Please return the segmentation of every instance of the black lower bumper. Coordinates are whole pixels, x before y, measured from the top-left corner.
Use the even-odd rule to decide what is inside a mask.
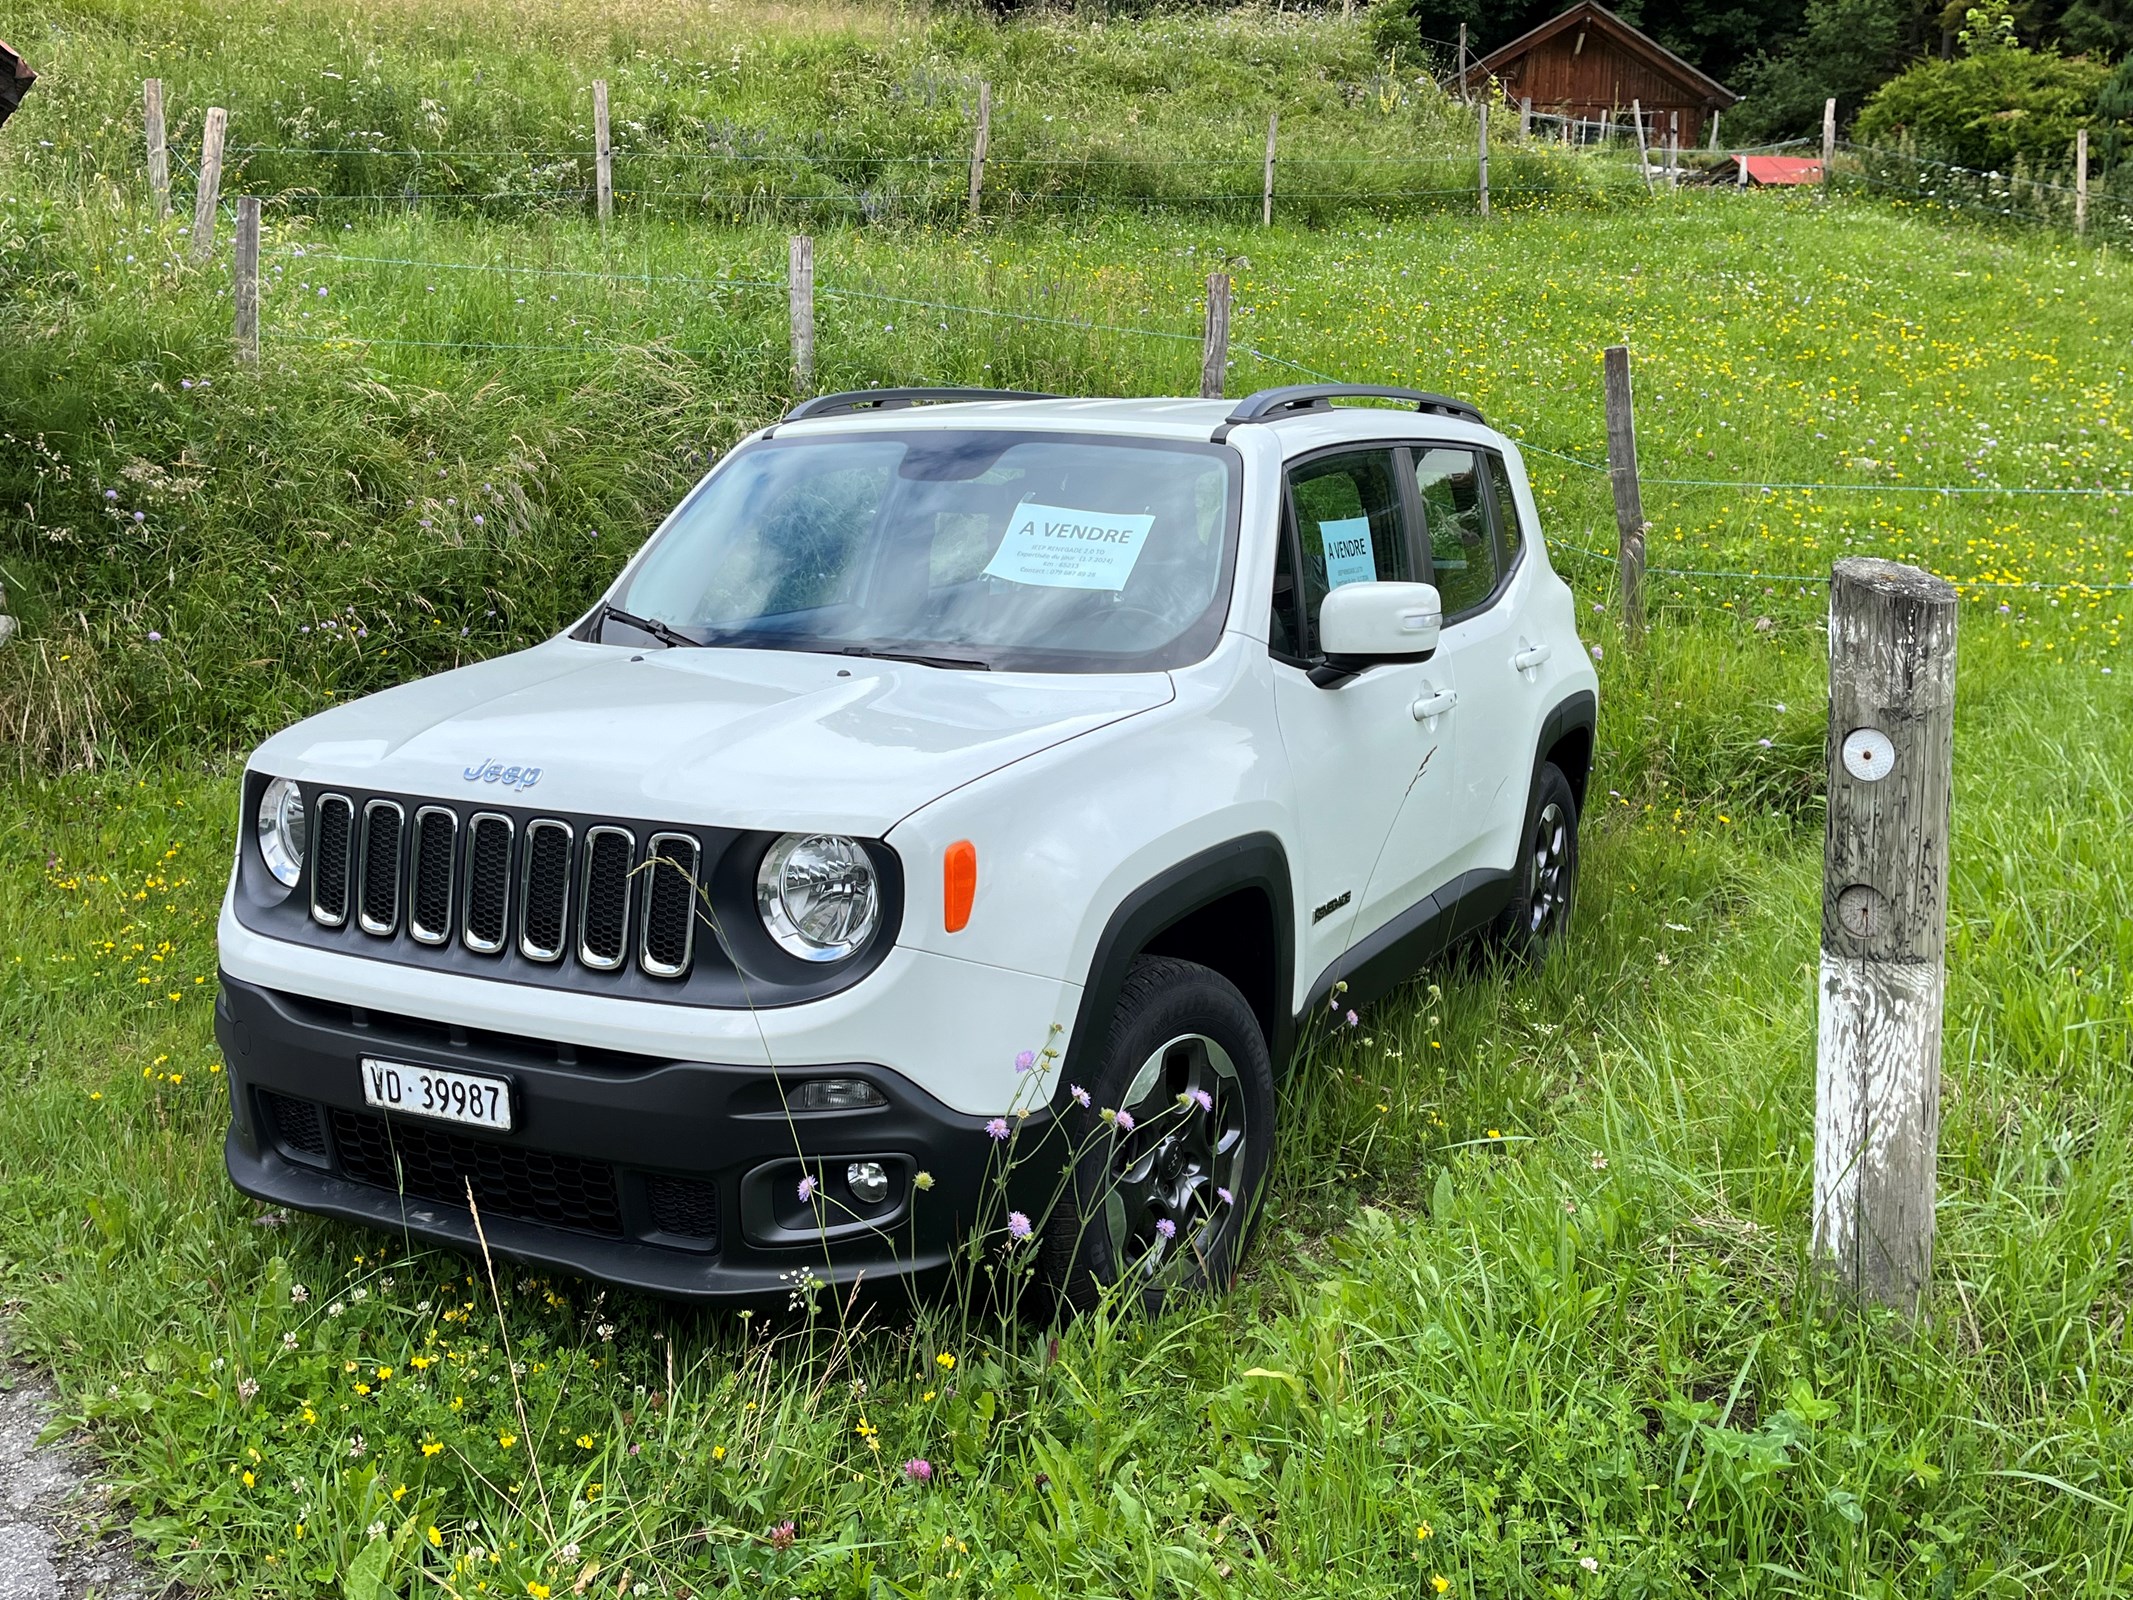
[[[803,1274],[834,1285],[932,1279],[945,1272],[957,1244],[982,1221],[998,1227],[1034,1162],[1005,1177],[983,1119],[956,1114],[894,1072],[862,1063],[785,1071],[624,1055],[468,1030],[273,992],[223,975],[216,1015],[233,1105],[225,1158],[234,1185],[261,1199],[460,1249],[479,1248],[469,1185],[492,1253],[677,1298],[757,1303],[785,1295]],[[365,1059],[485,1075],[508,1082],[514,1129],[505,1134],[374,1109],[364,1102]],[[862,1111],[788,1112],[784,1101],[801,1081],[826,1077],[865,1080],[886,1103]],[[878,1162],[889,1178],[888,1195],[870,1206],[851,1192],[845,1172],[854,1161]],[[800,1199],[801,1176],[816,1178],[816,1200]],[[1030,1126],[1016,1141],[1026,1151],[1040,1129]]]

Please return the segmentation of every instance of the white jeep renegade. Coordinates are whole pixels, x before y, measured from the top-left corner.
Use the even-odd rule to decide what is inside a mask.
[[[1377,995],[1464,935],[1539,954],[1569,922],[1597,699],[1568,589],[1549,565],[1518,449],[1463,402],[1401,390],[1325,385],[1269,390],[1243,400],[1080,400],[962,390],[875,391],[813,399],[736,448],[679,506],[580,625],[540,646],[339,706],[269,739],[248,763],[237,863],[221,919],[218,1024],[233,1097],[227,1168],[248,1195],[464,1247],[483,1234],[498,1252],[680,1297],[775,1297],[800,1270],[834,1283],[934,1275],[999,1199],[1001,1118],[1023,1108],[1016,1148],[1055,1129],[1076,1165],[1058,1205],[1059,1159],[1009,1167],[1005,1202],[1037,1216],[1036,1260],[1067,1299],[1168,1263],[1161,1281],[1226,1282],[1275,1142],[1276,1079],[1307,1020]],[[1063,1051],[1032,1098],[1028,1056]]]

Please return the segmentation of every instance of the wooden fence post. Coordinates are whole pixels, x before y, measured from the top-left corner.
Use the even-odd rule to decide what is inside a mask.
[[[1654,191],[1647,158],[1647,149],[1640,101],[1632,99],[1632,116],[1639,169],[1648,195]]]
[[[2077,129],[2076,153],[2075,230],[2078,236],[2085,235],[2088,205],[2089,147],[2088,128]]]
[[[1826,196],[1830,184],[1835,151],[1836,109],[1837,102],[1833,96],[1825,100],[1822,131],[1821,186]]]
[[[792,366],[797,383],[804,388],[812,385],[814,374],[814,277],[813,244],[811,236],[791,236],[789,240],[788,289]]]
[[[1710,131],[1707,148],[1712,151],[1716,151],[1719,147],[1719,134],[1721,111],[1715,107],[1712,112]]]
[[[1609,467],[1618,522],[1618,572],[1625,625],[1633,637],[1641,633],[1644,625],[1645,528],[1637,466],[1629,347],[1625,345],[1607,347],[1604,354],[1604,388]]]
[[[1458,28],[1458,38],[1457,42],[1459,87],[1462,100],[1471,103],[1471,97],[1468,91],[1467,77],[1468,73],[1468,52],[1467,48],[1468,26],[1462,22]]]
[[[259,354],[259,295],[260,199],[247,194],[236,201],[236,231],[233,267],[234,338],[240,360],[257,363]]]
[[[161,79],[148,79],[143,82],[144,123],[148,179],[155,216],[160,220],[171,215],[168,149]]]
[[[1951,585],[1916,568],[1876,558],[1846,558],[1834,564],[1829,613],[1830,687],[1824,903],[1820,959],[1813,1243],[1815,1255],[1855,1295],[1914,1310],[1930,1278],[1934,1223],[1958,596]]]
[[[1488,104],[1485,97],[1478,105],[1477,125],[1478,129],[1478,161],[1477,172],[1479,217],[1486,221],[1490,214],[1489,189]]]
[[[1748,180],[1748,158],[1745,152],[1737,152],[1734,158],[1736,162],[1736,188],[1746,188]]]
[[[980,217],[983,176],[989,142],[990,88],[989,81],[981,81],[979,85],[978,113],[971,160],[968,193],[968,209],[971,220],[976,221]]]
[[[596,175],[596,198],[598,220],[604,225],[611,219],[613,198],[608,84],[606,80],[595,80],[592,86]]]
[[[1666,163],[1669,189],[1679,187],[1679,145],[1678,112],[1669,112]]]
[[[1525,141],[1530,135],[1532,116],[1532,102],[1530,96],[1520,98],[1519,139]]]
[[[1262,226],[1271,226],[1273,210],[1276,153],[1278,130],[1278,112],[1270,115],[1265,152],[1263,185]]]
[[[190,255],[195,261],[205,259],[212,247],[227,124],[227,110],[218,106],[207,110],[203,134],[202,157],[195,197],[194,216],[190,239]]]
[[[1199,391],[1202,398],[1222,398],[1225,387],[1231,304],[1231,282],[1229,274],[1218,272],[1208,276],[1205,328],[1203,340],[1203,356]]]

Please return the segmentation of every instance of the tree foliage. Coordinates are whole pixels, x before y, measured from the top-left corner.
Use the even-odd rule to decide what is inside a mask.
[[[2031,166],[2062,166],[2069,160],[2077,129],[2092,118],[2100,89],[2112,74],[2103,64],[1990,41],[1972,54],[1955,59],[1923,61],[1907,69],[1874,93],[1855,122],[1854,137],[1869,144],[1907,136],[1927,155],[1977,169],[2006,171],[2019,159]]]

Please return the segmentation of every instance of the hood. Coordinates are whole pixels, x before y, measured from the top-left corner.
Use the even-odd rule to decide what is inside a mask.
[[[339,784],[454,802],[505,804],[717,827],[833,831],[878,837],[919,807],[998,768],[1173,698],[1167,674],[1099,675],[991,673],[776,650],[636,649],[558,639],[531,650],[406,684],[309,718],[264,743],[249,765],[311,786]]]

